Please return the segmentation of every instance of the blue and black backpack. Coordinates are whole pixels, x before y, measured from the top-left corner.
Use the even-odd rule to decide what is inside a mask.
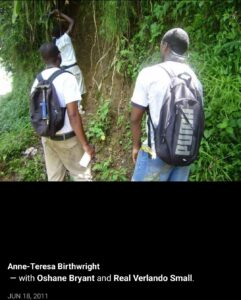
[[[30,100],[30,111],[31,123],[38,135],[48,137],[53,137],[63,126],[65,117],[66,107],[61,107],[55,88],[52,82],[58,76],[66,71],[60,69],[56,71],[46,80],[44,80],[40,72],[37,77],[38,83],[31,95]]]

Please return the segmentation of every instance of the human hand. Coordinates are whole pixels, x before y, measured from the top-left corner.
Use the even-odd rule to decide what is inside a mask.
[[[137,155],[138,157],[139,148],[133,148],[132,153],[132,158],[134,165],[136,163]]]
[[[57,9],[55,9],[48,14],[50,15],[54,15],[52,14],[59,16],[60,15],[60,11]]]
[[[83,146],[84,151],[90,155],[90,156],[92,160],[95,156],[95,150],[94,146],[90,145],[91,144],[87,144]]]

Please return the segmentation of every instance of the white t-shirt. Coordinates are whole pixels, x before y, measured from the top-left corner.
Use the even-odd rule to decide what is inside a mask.
[[[133,95],[131,99],[132,105],[136,105],[145,109],[149,106],[151,117],[154,125],[156,128],[159,122],[160,112],[164,97],[170,82],[170,77],[166,72],[160,65],[166,66],[167,69],[172,71],[175,75],[177,75],[183,72],[186,72],[190,74],[201,95],[203,96],[202,86],[200,82],[197,78],[195,74],[192,70],[187,64],[171,61],[166,61],[166,62],[149,67],[147,67],[141,70],[137,78]],[[151,139],[152,149],[155,157],[155,153],[154,132],[151,126]],[[146,127],[147,132],[148,134],[148,125]],[[144,144],[148,143],[147,139]]]
[[[67,33],[64,33],[62,36],[57,39],[56,40],[56,45],[61,53],[62,60],[61,65],[62,66],[68,66],[73,64],[77,62],[75,52],[72,43],[71,39]]]
[[[75,76],[71,74],[66,72],[66,73],[61,74],[58,76],[53,80],[53,84],[55,88],[60,102],[60,106],[65,108],[67,104],[75,101],[79,101],[81,100],[81,96],[79,88]],[[71,127],[67,111],[67,109],[66,109],[64,125],[61,130],[60,130],[55,134],[61,134],[73,131],[72,127]],[[43,79],[47,80],[55,71],[59,70],[59,68],[52,68],[44,70],[42,73],[41,72]],[[37,86],[38,82],[36,78],[31,89],[31,94],[36,86]]]

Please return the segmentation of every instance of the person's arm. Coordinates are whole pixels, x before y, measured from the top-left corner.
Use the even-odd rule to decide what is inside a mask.
[[[133,143],[132,158],[135,165],[137,157],[137,156],[141,146],[141,126],[143,115],[148,105],[147,81],[148,77],[146,76],[146,72],[144,68],[138,75],[133,93],[133,95],[131,99],[132,108],[131,115],[131,128]]]
[[[78,111],[77,101],[69,103],[65,106],[67,107],[67,111],[69,118],[71,126],[73,129],[85,152],[86,152],[91,156],[91,160],[93,157],[94,159],[95,153],[94,147],[89,144],[85,134],[84,129],[82,124],[82,120],[80,115]]]
[[[137,156],[141,146],[141,128],[142,118],[145,111],[145,110],[146,109],[135,106],[132,106],[131,117],[131,128],[133,143],[132,158],[135,165],[137,157]]]
[[[74,24],[74,20],[68,16],[61,12],[57,9],[53,10],[50,14],[51,16],[51,14],[55,14],[58,17],[60,17],[69,23],[69,26],[67,31],[65,32],[68,34],[72,31]]]

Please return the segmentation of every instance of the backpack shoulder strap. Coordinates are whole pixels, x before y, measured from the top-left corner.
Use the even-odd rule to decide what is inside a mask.
[[[37,76],[37,78],[38,82],[43,81],[42,73],[39,73]]]
[[[169,69],[169,70],[165,67],[161,65],[159,65],[162,69],[166,71],[166,72],[169,76],[172,81],[172,78],[176,77],[184,81],[185,81],[185,82],[187,86],[193,94],[195,94],[192,88],[191,87],[192,76],[187,72],[185,71],[178,74],[179,75],[174,74],[174,72],[173,71]]]
[[[185,81],[190,84],[190,82],[192,78],[190,74],[186,72],[182,72],[177,75],[169,68],[165,67],[164,66],[160,64],[159,66],[167,73],[171,80],[173,77],[177,77]]]
[[[176,76],[173,72],[169,72],[171,71],[167,69],[167,68],[160,64],[159,66],[167,73],[170,78],[171,79]]]
[[[65,72],[64,70],[60,69],[56,71],[48,78],[48,80],[51,84],[52,83],[54,79],[60,75],[61,74]]]
[[[63,73],[68,73],[74,75],[71,72],[63,70],[64,69],[60,69],[56,71],[47,79],[50,83],[52,83],[54,79],[58,76]],[[43,81],[44,81],[42,74],[43,73],[39,73],[36,78],[37,78],[38,82]]]
[[[148,145],[151,149],[151,126],[152,126],[154,134],[155,134],[155,128],[151,117],[150,110],[149,106],[148,106],[146,111],[148,116],[147,124],[148,128]]]
[[[148,105],[147,111],[148,119],[147,123],[148,127],[148,146],[151,147],[151,126],[153,129],[154,135],[156,130],[155,128],[151,117],[149,106]],[[167,68],[166,68],[160,64],[159,66],[167,73],[171,80],[175,75],[176,74],[170,74],[172,73],[168,71]]]

